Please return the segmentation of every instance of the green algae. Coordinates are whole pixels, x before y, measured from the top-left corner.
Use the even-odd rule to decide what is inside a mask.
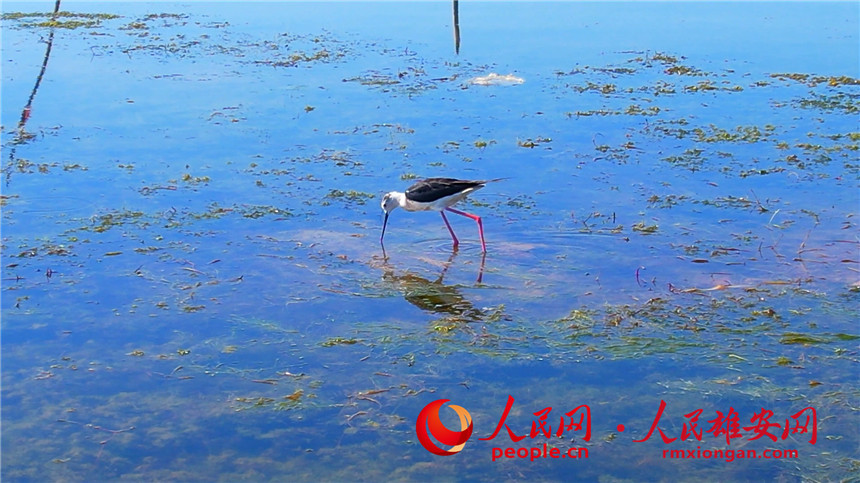
[[[64,11],[60,11],[55,13],[43,12],[33,12],[29,13],[21,12],[6,12],[2,14],[2,20],[15,21],[18,28],[58,28],[71,30],[81,28],[92,28],[100,26],[103,20],[110,20],[120,18],[119,15],[104,13],[79,13]],[[34,20],[41,18],[45,20]]]

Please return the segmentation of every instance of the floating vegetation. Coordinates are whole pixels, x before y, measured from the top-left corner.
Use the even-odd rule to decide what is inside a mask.
[[[2,20],[17,21],[16,27],[20,28],[61,28],[65,29],[90,28],[100,26],[103,20],[109,20],[119,18],[119,15],[104,13],[79,13],[64,11],[54,12],[34,12],[30,13],[18,12],[6,12],[2,14]]]
[[[679,167],[682,167],[691,171],[697,171],[701,169],[706,161],[702,155],[704,150],[696,148],[691,148],[684,151],[682,154],[670,156],[663,158],[663,161],[667,162]]]
[[[517,145],[521,147],[529,148],[533,148],[537,147],[542,144],[546,144],[552,142],[552,139],[547,137],[540,137],[540,136],[534,139],[529,138],[525,140],[517,140]]]
[[[335,166],[340,167],[356,168],[361,167],[363,163],[355,159],[351,153],[347,151],[343,151],[327,149],[326,148],[312,158],[313,161],[320,162],[327,162],[331,163]]]
[[[845,114],[855,114],[860,113],[860,94],[839,93],[830,95],[817,94],[813,93],[810,98],[804,98],[796,101],[799,107],[807,109],[818,109],[826,111],[840,111]]]
[[[664,196],[660,196],[655,194],[648,198],[649,207],[662,208],[671,208],[689,200],[691,198],[686,195],[676,195],[672,194]]]
[[[624,109],[624,114],[629,115],[656,116],[661,112],[661,108],[658,106],[650,106],[643,108],[636,104],[632,104]]]
[[[782,335],[780,339],[780,344],[802,344],[806,345],[815,344],[823,344],[828,342],[826,339],[808,334],[797,333],[791,332],[787,332]]]
[[[375,199],[376,195],[370,193],[353,190],[349,190],[345,191],[337,189],[332,189],[325,196],[326,199],[333,199],[345,201],[348,203],[354,203],[360,205],[364,205],[367,201]]]
[[[720,128],[714,125],[711,125],[706,128],[695,128],[690,131],[695,135],[697,142],[707,143],[726,142],[736,142],[755,143],[766,139],[772,133],[775,128],[774,126],[766,126],[762,129],[757,126],[739,126],[730,131],[725,129]]]
[[[183,36],[182,38],[175,38],[168,42],[155,44],[136,44],[125,48],[122,53],[129,54],[143,52],[160,56],[166,54],[183,57],[187,57],[195,55],[198,48],[205,44],[199,40],[185,40]]]
[[[392,76],[379,73],[371,73],[361,76],[343,79],[343,82],[356,82],[366,86],[387,86],[399,84],[400,80],[397,78]]]
[[[505,205],[511,207],[518,209],[522,209],[529,210],[535,208],[536,204],[532,197],[527,195],[520,195],[511,198],[505,202]]]
[[[617,115],[621,114],[621,110],[610,110],[603,109],[599,110],[579,111],[564,113],[568,117],[579,117],[602,116]]]
[[[779,80],[789,80],[805,84],[811,87],[815,87],[821,84],[825,84],[830,87],[837,87],[847,85],[860,85],[860,79],[848,76],[823,76],[800,73],[774,73],[769,76]]]
[[[637,304],[606,305],[600,309],[587,306],[572,309],[569,314],[554,321],[547,327],[559,333],[543,333],[539,335],[555,342],[549,345],[557,350],[563,347],[576,347],[578,355],[596,357],[609,353],[612,357],[637,358],[656,353],[680,353],[695,354],[705,348],[720,351],[725,334],[763,334],[791,323],[775,315],[772,308],[759,305],[764,296],[775,295],[763,286],[756,288],[747,287],[733,294],[718,296],[715,291],[730,291],[731,287],[714,287],[710,289],[677,290],[677,294],[696,294],[715,293],[710,297],[698,300],[675,297],[655,297]],[[783,332],[778,341],[781,345],[811,345],[838,344],[858,339],[858,335],[797,332]],[[749,342],[734,346],[731,356],[737,360],[748,361],[753,358],[757,343]],[[798,353],[779,356],[778,365],[793,364],[792,360]],[[698,334],[695,342],[682,337],[678,331],[690,331]],[[611,343],[619,336],[624,344]],[[796,320],[799,315],[793,314],[789,317]]]
[[[43,255],[54,256],[66,256],[72,254],[72,246],[68,246],[63,244],[46,243],[41,246],[35,247],[29,247],[17,254],[17,258],[30,258]]]
[[[639,222],[635,223],[630,227],[633,231],[645,234],[653,234],[657,232],[659,228],[658,225],[654,224],[650,225],[645,223],[643,220]]]
[[[321,346],[326,347],[331,347],[339,345],[352,345],[356,344],[360,341],[354,338],[332,337],[320,343]]]
[[[705,74],[698,70],[690,67],[672,63],[675,65],[671,65],[664,70],[665,73],[669,75],[696,75],[701,76]]]
[[[701,81],[696,84],[692,85],[688,85],[684,87],[684,92],[702,92],[715,91],[720,89],[715,86],[713,82],[709,80],[704,80],[706,81]]]
[[[344,78],[342,82],[356,82],[362,85],[377,88],[383,92],[401,93],[409,95],[416,95],[437,89],[441,86],[456,79],[456,76],[431,77],[422,67],[414,67],[410,66],[404,70],[392,71],[382,71],[374,70],[358,76]]]
[[[204,183],[209,183],[211,180],[209,176],[201,176],[203,177],[193,176],[188,173],[182,174],[181,181],[187,183],[193,185]]]
[[[12,166],[7,166],[7,170],[12,167],[19,173],[32,173],[49,174],[53,168],[62,168],[63,171],[87,171],[88,168],[78,163],[66,163],[62,164],[58,162],[42,163],[35,163],[30,160],[23,158],[17,158]]]
[[[237,412],[258,409],[268,409],[278,411],[285,411],[299,409],[305,399],[313,396],[311,395],[305,395],[304,389],[297,389],[292,393],[279,398],[262,396],[238,397],[234,398],[234,410]]]
[[[694,203],[698,203],[705,205],[719,207],[743,208],[746,209],[754,208],[760,212],[766,212],[771,210],[763,205],[759,200],[742,196],[727,195],[714,198],[715,199],[707,199],[695,200]]]
[[[274,67],[296,67],[300,65],[318,62],[330,62],[346,55],[342,52],[336,52],[332,53],[325,49],[321,49],[310,54],[303,52],[294,52],[287,55],[285,59],[275,60],[260,60],[254,62]]]
[[[82,228],[88,229],[96,233],[103,233],[115,227],[122,226],[129,223],[136,223],[142,227],[147,226],[149,222],[145,221],[144,211],[126,210],[107,213],[94,217],[92,226]]]
[[[605,95],[607,95],[615,93],[617,89],[617,86],[613,84],[599,84],[588,82],[583,86],[571,86],[575,91],[580,93],[590,91],[596,92]]]
[[[600,74],[607,74],[613,77],[620,75],[631,75],[637,72],[636,69],[628,67],[602,67],[585,66],[581,67],[578,67],[566,72],[560,71],[556,71],[556,75],[560,76],[577,75],[597,73]]]
[[[15,199],[20,197],[17,195],[0,195],[0,207],[5,207],[10,199]]]
[[[245,218],[257,219],[268,215],[287,216],[291,216],[291,212],[279,207],[268,205],[239,205],[232,210],[240,214]]]

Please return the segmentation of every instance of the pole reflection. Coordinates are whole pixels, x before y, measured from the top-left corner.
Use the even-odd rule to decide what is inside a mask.
[[[8,186],[11,180],[12,169],[15,164],[17,146],[26,143],[36,135],[26,131],[26,125],[31,115],[33,103],[44,76],[51,53],[55,32],[55,28],[51,26],[46,43],[46,49],[39,72],[26,104],[22,110],[15,132],[15,136],[11,142],[12,146],[9,153],[9,162],[7,166],[5,175],[6,185]],[[56,21],[57,16],[60,9],[61,0],[56,0],[52,17],[52,21]]]

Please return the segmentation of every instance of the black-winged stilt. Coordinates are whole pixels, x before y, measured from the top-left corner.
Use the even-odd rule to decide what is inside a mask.
[[[486,254],[486,247],[484,238],[481,217],[451,208],[451,206],[460,201],[473,192],[483,187],[490,182],[499,181],[499,179],[489,180],[464,180],[448,178],[428,178],[415,183],[404,192],[392,191],[383,196],[381,206],[385,213],[385,217],[380,242],[382,244],[389,214],[399,206],[407,211],[439,211],[452,237],[454,247],[458,246],[459,242],[445,214],[446,210],[475,220],[477,224],[481,241],[482,252]]]

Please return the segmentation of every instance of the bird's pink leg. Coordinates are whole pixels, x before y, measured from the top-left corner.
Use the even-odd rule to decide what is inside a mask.
[[[452,237],[453,241],[453,246],[456,248],[459,244],[459,242],[450,224],[445,215],[444,211],[440,211],[440,213]]]
[[[445,209],[454,213],[467,217],[476,221],[478,226],[481,242],[482,248],[482,252],[486,254],[486,248],[481,218],[479,216],[468,213],[461,211],[449,207]],[[444,211],[443,213],[443,219],[444,217]],[[447,225],[447,219],[446,222]]]

